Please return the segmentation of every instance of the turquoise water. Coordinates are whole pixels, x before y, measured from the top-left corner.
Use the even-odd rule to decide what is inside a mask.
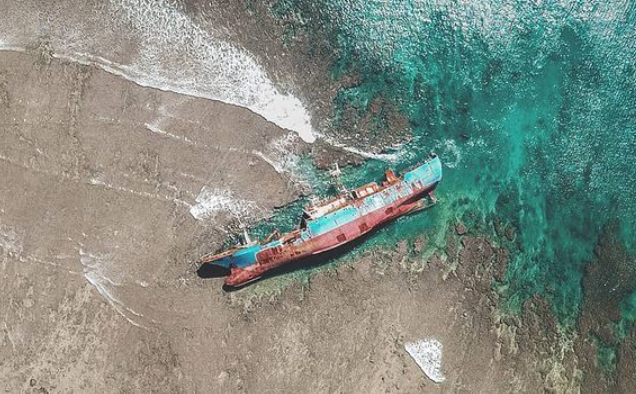
[[[341,89],[334,100],[336,110],[332,125],[338,133],[344,116],[364,116],[378,97],[393,104],[409,121],[414,138],[403,150],[397,168],[413,163],[434,149],[445,163],[445,178],[438,191],[442,204],[425,214],[403,219],[369,241],[371,245],[393,245],[395,240],[444,227],[467,211],[477,212],[485,222],[497,216],[517,227],[517,247],[507,271],[505,283],[498,286],[511,310],[517,310],[533,293],[546,297],[563,323],[575,322],[580,312],[582,296],[581,280],[586,264],[593,260],[593,251],[604,225],[610,220],[619,219],[619,237],[630,253],[636,254],[636,77],[636,1],[458,1],[278,0],[273,2],[272,15],[285,21],[289,34],[300,31],[329,37],[332,56],[331,78],[336,81],[349,75],[360,76],[358,85]],[[355,184],[378,179],[387,164],[371,160],[359,168],[347,169],[346,181]],[[621,300],[621,319],[616,329],[624,333],[636,318],[636,292]],[[381,110],[373,121],[374,133],[390,133]]]

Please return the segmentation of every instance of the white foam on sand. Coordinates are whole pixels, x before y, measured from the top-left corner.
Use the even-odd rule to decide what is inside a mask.
[[[0,51],[7,51],[20,52],[24,52],[27,50],[23,47],[19,46],[9,43],[2,39],[0,39]]]
[[[445,378],[442,372],[442,357],[443,347],[441,343],[434,339],[425,339],[412,343],[405,343],[405,349],[418,365],[428,378],[437,383],[445,382]]]
[[[299,99],[292,95],[283,93],[276,88],[264,69],[250,53],[215,36],[208,30],[204,29],[181,10],[175,3],[165,0],[110,0],[115,15],[122,15],[133,28],[140,40],[138,59],[128,66],[115,65],[103,58],[93,57],[92,61],[125,73],[130,78],[141,84],[191,95],[212,99],[247,108],[281,127],[294,131],[306,142],[312,143],[315,139],[308,112]],[[167,59],[180,59],[172,62]]]
[[[296,182],[301,181],[298,164],[300,157],[293,152],[293,146],[296,142],[297,138],[294,134],[290,133],[272,141],[268,146],[264,147],[264,150],[253,150],[252,153],[260,158],[267,163],[278,173],[282,175],[286,175],[291,181]]]
[[[0,222],[0,251],[7,254],[11,254],[20,255],[23,250],[23,240],[22,236],[17,233],[12,227],[5,226]]]
[[[219,212],[224,211],[237,218],[252,216],[258,208],[255,202],[241,199],[235,198],[230,191],[226,190],[203,187],[196,199],[197,204],[193,205],[190,209],[190,213],[196,220],[201,220],[214,218]]]
[[[80,262],[83,267],[83,276],[92,287],[96,289],[101,296],[111,305],[115,311],[123,317],[131,324],[137,327],[146,328],[131,318],[129,314],[139,317],[144,317],[124,304],[114,293],[114,288],[121,285],[113,275],[113,270],[109,268],[110,257],[106,255],[99,255],[87,252],[80,248],[79,253]]]
[[[275,124],[298,134],[306,142],[311,143],[316,139],[311,125],[309,112],[298,98],[292,94],[278,89],[267,73],[254,56],[244,49],[219,37],[211,26],[202,27],[201,21],[196,21],[184,12],[177,2],[170,0],[111,0],[107,3],[110,13],[103,13],[101,8],[96,13],[115,22],[112,26],[127,26],[111,34],[97,36],[90,30],[96,27],[80,21],[52,20],[45,30],[51,34],[46,47],[53,57],[97,67],[143,86],[219,101],[249,109]],[[7,23],[0,31],[5,35],[0,40],[0,50],[25,52],[25,48],[14,43],[10,37],[22,37],[18,40],[26,45],[40,39],[40,32],[23,30],[23,25]],[[134,50],[124,64],[115,61],[122,50],[121,43],[128,40],[136,42]],[[96,23],[106,32],[112,28],[107,22],[97,19]],[[113,46],[104,46],[103,42],[108,39],[117,41]],[[65,23],[73,25],[75,30],[69,31]],[[33,21],[28,20],[25,26],[31,26]]]

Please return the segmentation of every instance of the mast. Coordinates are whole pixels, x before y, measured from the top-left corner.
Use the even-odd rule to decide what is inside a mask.
[[[345,195],[348,191],[348,190],[344,184],[342,182],[340,178],[341,172],[339,168],[338,163],[336,162],[333,169],[328,172],[332,176],[333,180],[333,184],[336,189],[340,195]]]
[[[244,227],[243,232],[243,234],[245,245],[248,245],[252,243],[251,238],[250,238],[248,233],[246,229]]]

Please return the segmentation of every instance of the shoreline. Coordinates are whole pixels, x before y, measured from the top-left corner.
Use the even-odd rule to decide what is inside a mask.
[[[0,288],[7,297],[0,310],[6,318],[0,343],[0,375],[8,377],[8,390],[92,391],[103,392],[158,390],[172,393],[200,391],[247,392],[512,392],[636,392],[636,328],[620,324],[622,301],[634,280],[631,257],[610,224],[603,233],[583,278],[584,296],[577,325],[563,329],[547,301],[537,295],[521,303],[519,314],[505,313],[505,268],[520,247],[519,230],[502,218],[468,219],[450,206],[444,216],[443,243],[420,234],[402,243],[369,245],[347,260],[327,263],[325,267],[299,271],[232,293],[223,293],[220,279],[200,279],[193,262],[222,243],[231,229],[293,203],[305,192],[285,154],[310,155],[311,165],[322,169],[334,161],[355,165],[364,163],[362,155],[318,141],[310,145],[255,113],[233,105],[145,87],[95,66],[57,59],[44,46],[36,51],[0,52],[0,113],[7,124],[0,146],[0,250]],[[292,79],[305,79],[297,90],[317,104],[312,110],[319,125],[334,116],[333,99],[340,84],[357,84],[355,75],[336,82],[328,80],[328,56],[318,60],[302,43],[289,49],[277,39],[281,30],[263,42],[270,24],[249,26],[249,18],[239,12],[225,23],[239,22],[238,30],[224,35],[245,33],[239,42],[255,54],[269,71],[276,86],[293,86]],[[446,380],[438,385],[427,379],[403,346],[432,338],[443,345],[442,368]],[[352,115],[345,123],[367,128],[369,119]],[[457,159],[455,165],[464,164],[453,139],[447,140]],[[208,11],[197,2],[192,12],[195,19]],[[363,146],[384,145],[386,140],[370,138]],[[381,99],[370,107],[378,114],[387,103]],[[135,51],[126,47],[119,55],[125,60]],[[391,124],[400,126],[405,119],[391,118]],[[245,203],[233,209],[232,198]]]

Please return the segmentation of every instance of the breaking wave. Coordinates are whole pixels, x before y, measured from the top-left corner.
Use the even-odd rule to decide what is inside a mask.
[[[309,114],[300,101],[292,95],[283,93],[278,90],[263,69],[252,55],[210,34],[177,8],[174,3],[166,1],[130,0],[111,0],[111,4],[116,14],[121,15],[132,25],[134,30],[142,41],[138,58],[128,69],[138,76],[145,75],[145,83],[168,90],[217,100],[247,108],[279,126],[296,132],[305,142],[313,142],[315,138],[310,122]],[[178,59],[178,61],[166,61],[166,59]]]
[[[78,5],[76,12],[62,6],[51,9],[48,24],[42,24],[37,18],[38,7],[46,7],[29,3],[9,5],[4,17],[0,16],[0,49],[24,51],[25,47],[42,46],[55,57],[84,64],[91,64],[143,86],[219,101],[246,108],[279,126],[297,133],[305,142],[312,143],[316,138],[311,125],[309,112],[298,98],[277,88],[257,59],[245,50],[216,36],[210,27],[203,28],[180,8],[176,2],[164,0],[111,0],[104,8],[110,18],[97,18],[83,17],[84,12],[92,15],[103,12],[90,5]]]

